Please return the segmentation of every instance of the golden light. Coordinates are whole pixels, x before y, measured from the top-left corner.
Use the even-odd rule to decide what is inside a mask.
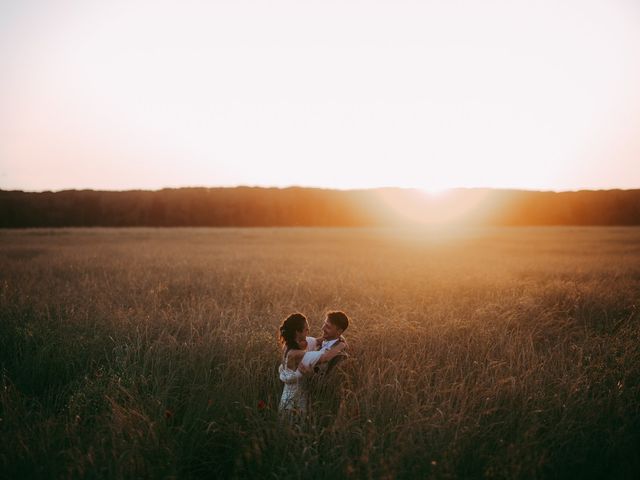
[[[489,196],[489,189],[450,189],[437,191],[386,189],[380,191],[379,195],[382,205],[409,223],[424,225],[450,225],[462,223],[469,224],[479,220],[492,210],[493,206]]]

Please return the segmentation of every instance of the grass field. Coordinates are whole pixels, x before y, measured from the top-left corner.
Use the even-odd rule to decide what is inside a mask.
[[[449,230],[285,229],[115,229],[0,231],[0,478],[174,478],[640,478],[640,245],[640,228],[569,228],[453,229]],[[276,408],[282,387],[277,377],[279,350],[276,339],[277,324],[290,312],[305,312],[317,334],[326,310],[343,309],[353,321],[346,334],[352,358],[343,364],[342,405],[331,422],[313,420],[307,429],[295,432],[278,423]]]

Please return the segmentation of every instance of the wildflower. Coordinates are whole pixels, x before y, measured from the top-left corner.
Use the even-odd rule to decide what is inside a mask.
[[[263,410],[268,407],[267,406],[266,402],[263,400],[259,400],[257,406],[258,410]]]
[[[172,418],[173,417],[173,413],[170,409],[166,409],[164,413],[164,416],[167,420]]]
[[[211,400],[210,398],[207,403],[207,406],[210,407],[212,406],[213,402],[212,398]]]

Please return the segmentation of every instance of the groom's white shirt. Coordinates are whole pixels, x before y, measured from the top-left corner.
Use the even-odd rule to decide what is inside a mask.
[[[338,339],[331,340],[327,341],[323,341],[319,349],[316,339],[313,337],[307,337],[307,351],[301,360],[301,364],[307,367],[311,368],[315,366],[319,360],[323,353],[329,350],[338,340]]]
[[[325,350],[317,350],[318,347],[316,339],[313,337],[306,337],[307,343],[307,351],[304,355],[300,363],[308,368],[313,368],[319,360]]]
[[[321,350],[326,351],[332,348],[335,343],[338,342],[339,339],[335,338],[337,339],[330,340],[326,340],[322,342]]]
[[[327,351],[330,349],[338,342],[339,338],[331,340],[323,340],[320,346],[318,346],[317,341],[315,337],[306,337],[307,345],[307,349],[306,347],[307,352],[318,351]]]
[[[315,337],[306,337],[307,344],[307,348],[305,349],[309,352],[310,351],[316,351],[318,348],[317,342]]]

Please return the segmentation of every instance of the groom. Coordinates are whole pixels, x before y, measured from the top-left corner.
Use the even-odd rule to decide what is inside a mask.
[[[346,342],[342,335],[349,325],[349,320],[346,314],[341,311],[327,312],[322,329],[323,336],[315,339],[320,351],[328,351],[337,345],[342,342]],[[320,375],[325,375],[331,371],[337,363],[349,356],[345,353],[340,354],[327,363],[321,364],[313,370]]]
[[[335,375],[330,373],[338,363],[348,357],[347,353],[343,351],[327,363],[320,364],[314,368],[315,375],[311,378],[311,400],[318,405],[320,412],[336,414],[340,404],[340,378]],[[308,350],[314,350],[327,351],[333,348],[342,342],[346,343],[342,335],[347,329],[349,324],[349,320],[346,314],[341,311],[327,312],[322,329],[322,337],[317,338],[308,337]]]

